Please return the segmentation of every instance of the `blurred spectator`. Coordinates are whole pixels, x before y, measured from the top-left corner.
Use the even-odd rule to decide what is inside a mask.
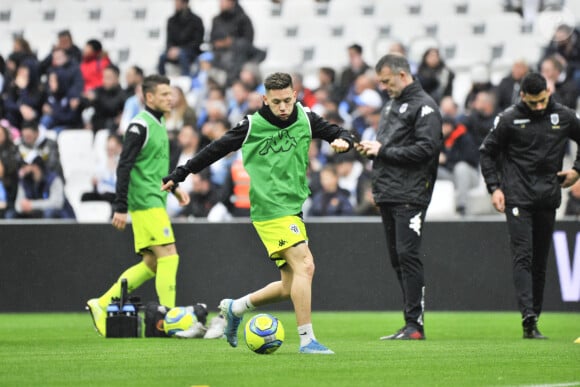
[[[175,13],[168,19],[167,24],[166,48],[159,58],[158,69],[158,74],[166,75],[165,62],[177,64],[180,69],[181,75],[190,75],[191,71],[191,66],[201,52],[200,46],[203,42],[205,31],[202,19],[189,9],[189,0],[174,0],[175,8]]]
[[[73,128],[82,128],[83,124],[81,116],[81,111],[78,105],[73,108],[67,95],[65,74],[62,70],[52,68],[48,73],[48,83],[47,98],[42,109],[43,114],[40,121],[41,125],[48,129],[52,129],[59,133],[64,129]]]
[[[557,54],[555,54],[542,60],[541,65],[541,74],[546,79],[548,88],[554,100],[576,111],[578,92],[576,85],[572,79],[568,78],[565,66],[565,59]]]
[[[350,116],[351,120],[351,126],[358,134],[360,136],[368,126],[369,115],[374,111],[382,107],[383,105],[383,101],[379,92],[374,87],[374,83],[370,77],[365,74],[361,74],[355,81],[353,92],[351,96],[352,100],[344,100],[339,106],[339,111],[342,117]]]
[[[457,103],[455,102],[451,96],[445,96],[447,97],[443,97],[439,104],[440,111],[442,116],[450,116],[454,118],[458,118],[459,114],[459,107]]]
[[[189,106],[181,88],[177,86],[172,86],[172,100],[171,102],[172,108],[170,112],[166,117],[166,126],[171,138],[175,138],[184,126],[191,126],[194,130],[196,129],[197,117],[194,109]]]
[[[424,90],[439,104],[442,98],[446,96],[451,96],[453,91],[453,82],[455,75],[453,71],[447,66],[441,56],[438,48],[430,48],[425,51],[417,71],[417,76]]]
[[[80,68],[84,82],[83,92],[85,93],[103,85],[103,75],[104,69],[108,67],[111,63],[107,53],[103,49],[101,42],[95,39],[92,39],[87,41],[83,49],[83,53],[82,60],[80,64]]]
[[[190,219],[205,218],[210,222],[218,222],[230,220],[231,216],[226,207],[220,200],[219,190],[211,182],[209,170],[207,168],[196,174],[191,174],[192,178],[192,190],[190,193],[190,202],[187,206],[183,207],[179,217],[186,217]],[[181,186],[186,187],[185,183],[180,183]]]
[[[4,210],[9,209],[13,209],[17,191],[18,183],[18,169],[23,162],[16,146],[13,142],[8,128],[1,124],[0,125],[0,183],[4,192],[4,199],[3,197],[4,207],[0,211],[0,218],[4,218]]]
[[[50,54],[44,59],[40,63],[40,74],[46,74],[48,70],[53,64],[52,52],[56,49],[61,49],[65,51],[69,59],[74,61],[78,64],[80,64],[82,57],[82,52],[79,47],[74,44],[72,36],[69,30],[60,30],[57,35],[57,43],[53,47]]]
[[[302,105],[307,107],[312,108],[316,102],[316,99],[312,90],[304,86],[303,79],[303,75],[296,72],[292,74],[293,87],[296,92],[296,97],[297,101],[301,103]]]
[[[479,154],[478,147],[471,135],[463,124],[459,123],[452,117],[444,116],[442,123],[442,130],[444,141],[444,146],[439,157],[438,179],[451,181],[454,183],[456,198],[456,212],[461,215],[465,215],[468,210],[468,196],[469,190],[476,187],[479,183]]]
[[[142,91],[142,84],[137,84],[135,87],[135,94],[127,99],[124,104],[122,113],[121,114],[120,123],[117,132],[119,134],[124,135],[125,132],[130,122],[140,111],[144,109],[144,99]]]
[[[364,61],[363,54],[363,48],[358,44],[351,44],[348,48],[349,65],[342,71],[339,82],[338,90],[337,94],[341,100],[344,99],[349,92],[354,87],[354,83],[357,77],[365,73],[372,68]]]
[[[260,109],[263,105],[263,96],[259,93],[254,91],[249,94],[248,99],[248,104],[247,108],[246,115],[249,115],[254,113]]]
[[[100,158],[97,162],[94,175],[92,179],[93,190],[82,194],[81,201],[105,201],[113,204],[115,197],[117,177],[116,173],[119,160],[122,149],[122,137],[112,134],[108,136],[106,144],[106,158]]]
[[[376,140],[376,135],[378,131],[379,123],[382,111],[383,110],[379,107],[368,114],[366,121],[368,125],[360,137],[360,141],[372,141]]]
[[[210,52],[204,52],[198,56],[199,70],[192,78],[191,89],[188,95],[195,101],[194,108],[198,117],[202,111],[204,102],[208,98],[209,90],[214,87],[225,88],[226,80],[227,75],[224,70],[217,68],[213,66],[214,55]]]
[[[220,112],[216,112],[215,117],[211,112],[214,108],[207,109],[210,113],[209,120],[202,126],[202,134],[208,138],[210,142],[221,138],[230,128],[230,124],[225,117],[226,116],[218,117],[221,112],[221,108],[217,108]],[[236,158],[236,154],[233,153],[223,158],[222,158],[215,162],[210,167],[212,183],[221,188],[226,182],[230,173],[230,168],[232,163]],[[217,107],[219,102],[215,101]]]
[[[403,43],[398,41],[395,41],[389,46],[388,53],[393,54],[397,54],[401,55],[406,58],[409,62],[411,73],[412,74],[416,74],[418,69],[418,64],[414,61],[408,57],[408,53],[407,49]]]
[[[220,0],[220,13],[213,18],[210,36],[210,40],[215,58],[214,65],[226,71],[227,75],[227,85],[231,85],[234,80],[238,78],[242,66],[247,62],[255,62],[259,63],[265,59],[265,52],[253,46],[254,32],[253,24],[248,16],[237,0]]]
[[[341,188],[346,190],[349,194],[349,200],[353,207],[357,205],[361,197],[361,192],[362,182],[368,179],[369,177],[364,170],[363,164],[357,159],[357,154],[353,151],[337,154],[331,160],[335,166],[338,177],[339,178],[338,183]]]
[[[192,125],[183,125],[179,131],[177,137],[176,145],[171,147],[170,158],[170,170],[174,170],[179,165],[184,165],[189,159],[193,158],[199,148],[199,134]],[[182,209],[174,195],[168,195],[166,209],[171,218],[177,216],[181,213]],[[193,174],[189,174],[181,185],[188,191],[192,188]]]
[[[44,98],[40,90],[38,82],[38,78],[35,72],[35,67],[27,62],[23,62],[17,66],[15,78],[7,86],[6,92],[3,95],[4,113],[5,117],[11,125],[17,128],[21,128],[23,121],[26,121],[38,119],[42,107],[42,103]]]
[[[126,86],[124,90],[126,100],[127,99],[134,95],[138,86],[142,84],[144,77],[144,72],[142,68],[136,65],[131,65],[125,72],[125,80]]]
[[[28,163],[21,167],[19,171],[19,183],[17,195],[15,203],[15,211],[8,217],[21,218],[69,219],[75,219],[74,212],[64,193],[64,184],[62,179],[58,174],[47,169],[42,157],[36,155],[32,160],[28,160]]]
[[[250,187],[250,178],[246,170],[243,165],[241,149],[230,158],[231,161],[229,174],[222,189],[222,201],[226,202],[232,216],[237,217],[250,217],[250,195],[249,191]]]
[[[333,68],[324,66],[319,68],[318,75],[318,79],[319,83],[318,85],[318,89],[323,88],[328,90],[330,94],[329,95],[330,99],[331,99],[337,103],[341,102],[340,101],[339,91],[336,84],[336,73]]]
[[[205,146],[210,140],[204,132],[203,126],[209,121],[215,121],[225,119],[227,119],[227,106],[223,89],[216,87],[212,87],[209,92],[207,99],[203,102],[201,111],[198,117],[197,123],[197,127],[201,132],[202,136],[201,147]]]
[[[580,30],[571,26],[563,24],[558,26],[551,41],[544,51],[544,58],[557,54],[561,55],[565,59],[568,64],[568,76],[575,81],[578,90],[580,90]]]
[[[573,216],[577,218],[580,217],[580,181],[573,185],[570,189],[568,193],[568,199],[566,205],[565,211],[565,215],[569,216]]]
[[[263,84],[262,75],[258,64],[253,62],[248,62],[243,65],[241,70],[239,74],[239,78],[242,82],[246,84],[250,90],[259,92],[261,94],[265,94],[265,89]]]
[[[530,70],[526,61],[522,59],[514,62],[512,65],[510,74],[503,78],[500,82],[496,90],[497,102],[497,109],[501,111],[518,102],[520,98],[520,83],[523,78]]]
[[[23,65],[30,69],[30,76],[33,77],[32,80],[35,84],[39,84],[40,80],[39,63],[35,53],[32,50],[28,41],[24,37],[18,36],[13,39],[13,46],[12,53],[9,54],[8,59],[9,74],[14,75],[16,70],[19,66]]]
[[[118,68],[114,65],[108,65],[103,72],[103,81],[102,85],[86,93],[87,98],[90,104],[94,109],[94,113],[91,118],[91,127],[94,133],[102,129],[107,129],[112,133],[116,132],[119,125],[125,102],[125,94],[119,83],[119,77],[120,73]]]
[[[20,155],[23,160],[30,160],[32,156],[39,155],[43,160],[47,172],[54,172],[62,177],[63,175],[62,166],[60,160],[60,156],[57,142],[46,137],[44,128],[40,129],[37,122],[33,121],[24,121],[22,127],[21,132],[21,136],[15,143],[18,148]]]
[[[232,123],[236,123],[240,121],[247,114],[248,106],[248,97],[251,91],[248,85],[239,80],[235,80],[230,89],[230,96],[228,104],[228,121]]]
[[[339,187],[338,180],[338,175],[335,166],[329,164],[324,166],[320,172],[320,176],[321,190],[315,193],[312,197],[312,202],[308,214],[310,216],[341,216],[352,215],[354,211],[353,207],[349,199],[349,191]]]
[[[354,210],[354,215],[361,216],[380,216],[380,211],[374,200],[372,189],[372,184],[370,179],[363,181],[360,188],[361,192],[361,197],[359,201]]]
[[[465,99],[464,107],[468,112],[472,109],[472,105],[476,95],[480,92],[483,91],[489,92],[493,91],[493,85],[490,80],[490,76],[488,67],[482,64],[480,65],[476,65],[471,68],[471,86],[469,91]]]
[[[71,109],[79,108],[84,86],[84,80],[80,68],[80,64],[74,60],[71,60],[65,50],[61,48],[57,48],[53,50],[52,57],[52,64],[48,71],[55,70],[59,72],[60,87],[64,87]]]
[[[465,125],[479,148],[480,145],[491,129],[496,115],[495,102],[495,97],[492,92],[480,91],[474,97],[471,110],[463,119]]]

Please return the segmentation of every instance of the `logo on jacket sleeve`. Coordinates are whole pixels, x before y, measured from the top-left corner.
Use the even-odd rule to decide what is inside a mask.
[[[421,117],[423,117],[429,114],[434,112],[434,109],[433,109],[429,106],[426,105],[422,107],[421,112]]]

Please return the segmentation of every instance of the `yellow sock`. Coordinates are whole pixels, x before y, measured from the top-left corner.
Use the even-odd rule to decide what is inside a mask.
[[[158,258],[157,262],[156,291],[159,299],[159,303],[170,308],[175,307],[176,289],[176,278],[179,260],[179,256],[177,254]]]
[[[121,289],[121,279],[123,278],[127,279],[128,291],[130,293],[147,281],[155,277],[155,273],[143,262],[141,262],[129,268],[121,274],[119,278],[106,293],[101,296],[98,301],[101,308],[106,308],[111,301],[111,297],[120,297]]]

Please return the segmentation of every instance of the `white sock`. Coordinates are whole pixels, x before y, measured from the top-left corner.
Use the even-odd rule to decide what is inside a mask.
[[[240,317],[247,311],[254,310],[255,308],[253,304],[252,304],[250,300],[250,296],[249,294],[245,296],[238,299],[234,300],[232,306],[232,310],[233,314],[239,317]]]
[[[305,325],[298,326],[298,332],[300,339],[300,346],[304,346],[309,344],[312,340],[315,340],[315,338],[312,325],[311,323],[307,324],[303,324]]]

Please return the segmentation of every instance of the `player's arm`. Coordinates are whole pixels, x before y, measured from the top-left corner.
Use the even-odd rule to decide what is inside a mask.
[[[130,178],[130,174],[139,153],[144,143],[146,136],[146,128],[140,124],[132,123],[127,129],[124,139],[123,146],[118,165],[117,170],[116,197],[113,206],[114,213],[113,220],[113,225],[119,229],[123,229],[125,225],[126,215],[128,208],[127,202],[128,190]]]
[[[507,131],[502,115],[498,115],[495,119],[493,127],[484,139],[479,149],[481,170],[489,193],[492,194],[495,190],[500,188],[500,180],[497,168],[497,159],[503,148]]]
[[[355,136],[349,131],[337,125],[328,122],[314,112],[306,112],[311,125],[312,133],[312,138],[320,138],[330,143],[332,148],[338,153],[345,152],[353,148],[353,145],[356,140]]]
[[[197,173],[230,153],[239,149],[242,145],[246,137],[249,127],[249,123],[246,117],[243,120],[227,132],[220,138],[212,142],[205,147],[192,158],[183,165],[179,166],[170,174],[162,179],[161,190],[168,191],[172,191],[174,186],[184,180],[191,173]]]
[[[570,138],[576,142],[578,146],[577,155],[572,168],[558,172],[558,176],[561,182],[562,188],[566,188],[570,187],[575,184],[578,180],[580,175],[580,114],[573,112],[572,120],[570,128]]]

